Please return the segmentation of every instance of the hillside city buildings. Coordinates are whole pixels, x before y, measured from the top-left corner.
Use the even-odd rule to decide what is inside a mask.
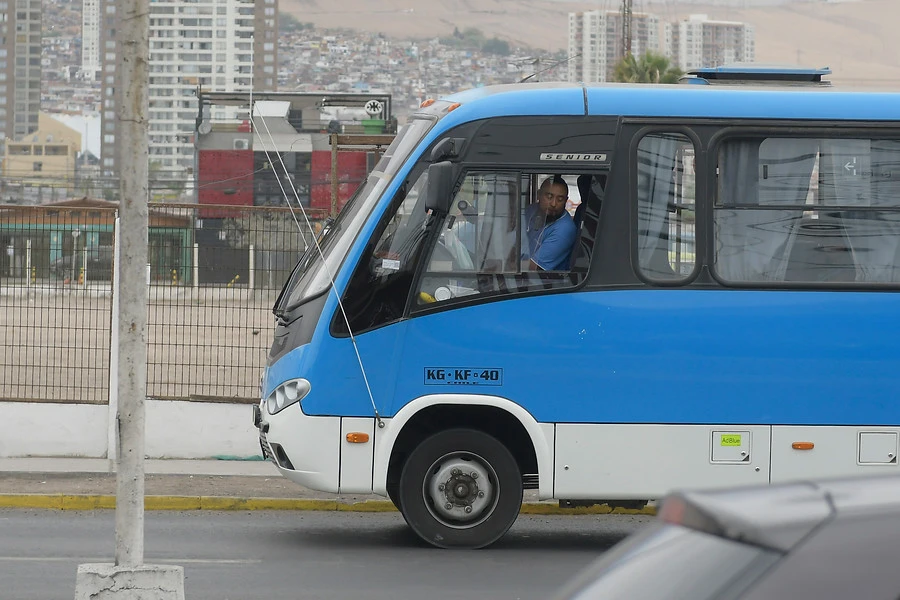
[[[151,163],[174,179],[180,179],[192,171],[195,161],[194,134],[197,128],[197,89],[227,92],[275,91],[277,79],[277,0],[163,0],[150,3],[149,151]],[[103,23],[100,32],[102,79],[102,136],[101,170],[104,176],[116,176],[120,144],[116,134],[116,107],[117,63],[122,53],[114,35],[121,10],[119,4],[129,0],[100,0]]]
[[[379,34],[341,30],[322,31],[308,26],[279,28],[277,0],[160,0],[150,3],[150,177],[185,182],[196,180],[198,167],[198,125],[207,118],[213,121],[232,120],[236,126],[248,118],[246,108],[210,106],[209,114],[201,114],[197,96],[210,93],[259,94],[273,93],[390,95],[394,116],[400,122],[426,98],[443,96],[463,89],[493,84],[543,80],[606,81],[622,53],[623,19],[618,11],[593,11],[570,14],[568,51],[535,56],[530,49],[511,48],[508,56],[465,47],[461,35],[421,40],[395,40]],[[117,190],[119,143],[116,128],[116,88],[121,52],[114,35],[125,0],[0,0],[0,203],[36,203],[72,186],[70,182],[48,181],[40,193],[27,192],[39,180],[47,181],[54,175],[36,157],[28,174],[25,155],[15,157],[15,173],[3,168],[6,140],[37,148],[48,143],[24,138],[38,129],[41,111],[80,131],[83,142],[75,166],[75,188],[102,198]],[[672,24],[651,13],[633,14],[631,52],[637,56],[649,50],[669,55],[682,69],[754,60],[753,28],[746,24],[710,20],[699,14]],[[197,201],[189,185],[181,185],[183,201]],[[322,115],[326,122],[340,114]]]
[[[631,53],[636,57],[650,51],[667,56],[683,71],[697,68],[755,61],[754,33],[751,25],[737,22],[710,20],[706,15],[698,14],[677,22],[663,24],[663,36],[660,29],[661,21],[657,16],[649,13],[632,13]],[[568,69],[568,80],[574,82],[603,82],[612,80],[614,67],[624,54],[623,43],[624,16],[620,11],[596,11],[569,13],[569,30],[568,51],[571,58]]]

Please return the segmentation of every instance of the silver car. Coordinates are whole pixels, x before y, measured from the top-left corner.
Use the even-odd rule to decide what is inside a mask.
[[[557,596],[557,600],[787,600],[898,600],[900,596],[900,476],[883,476],[826,480],[724,490],[675,493],[662,500],[655,523],[622,541],[583,572]]]

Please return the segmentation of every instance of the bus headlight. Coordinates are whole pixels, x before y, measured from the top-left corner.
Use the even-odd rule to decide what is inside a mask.
[[[270,415],[274,415],[290,405],[301,401],[309,392],[311,388],[311,384],[303,378],[299,378],[282,383],[266,398],[266,405],[267,411]]]

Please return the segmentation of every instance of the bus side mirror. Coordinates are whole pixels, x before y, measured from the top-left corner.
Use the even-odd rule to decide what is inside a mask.
[[[444,161],[432,164],[428,168],[428,180],[425,204],[426,209],[437,212],[446,213],[450,210],[454,165],[448,161]]]

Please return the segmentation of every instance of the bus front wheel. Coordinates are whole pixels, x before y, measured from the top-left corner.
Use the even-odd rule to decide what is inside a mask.
[[[504,445],[488,434],[471,429],[454,429],[437,433],[426,439],[411,452],[402,470],[399,493],[403,514],[410,527],[426,542],[441,548],[480,548],[492,544],[505,534],[517,517],[521,507],[523,492],[521,475],[516,460]]]

